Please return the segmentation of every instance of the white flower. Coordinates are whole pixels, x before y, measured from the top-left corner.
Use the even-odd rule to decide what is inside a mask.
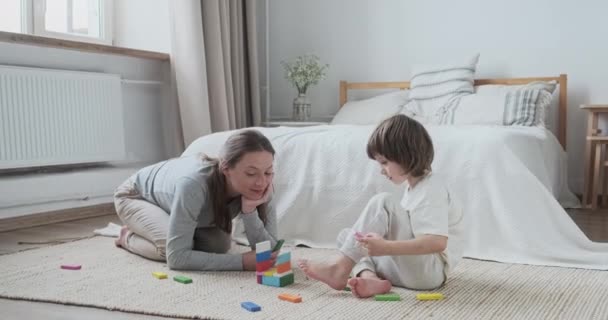
[[[285,70],[285,78],[290,81],[293,86],[298,90],[298,93],[305,94],[309,86],[318,84],[318,82],[326,77],[325,71],[330,66],[327,64],[321,65],[319,57],[315,55],[304,55],[298,57],[292,62],[288,62],[282,61],[281,63]]]

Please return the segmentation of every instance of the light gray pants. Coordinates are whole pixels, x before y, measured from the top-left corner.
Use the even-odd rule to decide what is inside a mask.
[[[149,259],[161,261],[166,261],[166,242],[169,224],[169,214],[161,208],[143,199],[134,185],[134,175],[117,188],[114,195],[115,208],[120,219],[129,229],[126,239],[124,249]],[[196,228],[192,245],[194,250],[215,253],[227,253],[231,246],[231,235],[216,227]]]
[[[375,196],[370,200],[363,212],[356,222],[343,238],[338,238],[338,246],[341,252],[356,262],[353,272],[355,276],[366,269],[375,273],[381,278],[388,280],[395,286],[421,290],[427,290],[439,287],[445,282],[444,263],[438,254],[390,256],[377,256],[371,257],[367,256],[365,250],[358,246],[354,236],[355,231],[363,233],[374,232],[388,240],[404,240],[415,239],[411,226],[409,214],[399,203],[395,196],[388,193],[383,193]]]

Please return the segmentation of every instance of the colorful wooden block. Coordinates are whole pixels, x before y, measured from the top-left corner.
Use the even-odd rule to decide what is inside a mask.
[[[294,283],[294,276],[293,272],[289,274],[281,277],[280,278],[280,286],[283,287]]]
[[[61,269],[70,270],[79,270],[81,269],[81,265],[61,265]]]
[[[377,301],[400,301],[401,299],[401,297],[397,294],[378,294],[380,295],[375,295],[374,298]]]
[[[291,260],[291,252],[288,251],[281,254],[277,257],[276,263],[277,265],[292,261]]]
[[[444,298],[443,294],[439,293],[420,293],[422,294],[417,294],[416,297],[419,300],[425,301],[432,300],[441,300]]]
[[[242,302],[241,305],[241,307],[251,312],[254,312],[261,311],[261,307],[258,305],[252,302]]]
[[[272,267],[273,265],[272,261],[270,260],[267,261],[256,263],[256,271],[266,271]]]
[[[285,262],[287,263],[281,263],[283,264],[276,265],[276,272],[279,273],[283,273],[287,272],[291,270],[291,263],[289,262]]]
[[[262,280],[262,284],[265,285],[277,287],[280,287],[280,278],[276,277],[263,276]]]
[[[257,243],[256,246],[256,252],[261,252],[270,251],[271,249],[271,245],[270,241],[262,241],[264,242]]]
[[[256,278],[257,278],[257,282],[258,284],[262,284],[263,275],[257,275]]]
[[[262,284],[270,286],[279,287],[284,287],[286,286],[294,283],[294,276],[293,272],[281,277],[274,276],[272,277],[264,276],[263,275]]]
[[[293,273],[293,272],[291,269],[286,272],[282,273],[275,273],[274,275],[275,277],[279,277],[280,278],[288,275]]]
[[[282,245],[284,244],[284,240],[282,239],[280,241],[279,239],[275,245],[275,247],[271,250],[274,252],[275,252],[281,249]]]
[[[165,273],[161,272],[153,272],[152,275],[158,279],[167,279],[168,277],[169,276]]]
[[[260,252],[256,253],[256,262],[261,262],[266,261],[271,259],[271,251],[263,251],[265,252]]]
[[[286,293],[282,293],[278,295],[278,297],[279,299],[295,303],[299,303],[303,301],[302,300],[301,296],[297,295],[294,295]]]
[[[264,276],[273,276],[277,273],[277,269],[276,268],[272,268],[268,270],[263,273]]]
[[[178,282],[185,284],[187,284],[192,283],[192,279],[188,277],[179,275],[180,276],[175,276],[173,279]]]

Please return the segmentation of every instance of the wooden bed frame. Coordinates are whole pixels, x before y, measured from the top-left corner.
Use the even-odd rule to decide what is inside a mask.
[[[559,88],[559,105],[557,131],[557,137],[564,150],[566,150],[566,135],[567,113],[567,74],[561,74],[557,77],[541,77],[519,78],[485,79],[476,79],[474,85],[522,85],[536,81],[557,81]],[[410,82],[354,82],[340,81],[339,98],[340,108],[347,102],[347,96],[348,90],[367,89],[399,89],[404,90],[410,88]]]

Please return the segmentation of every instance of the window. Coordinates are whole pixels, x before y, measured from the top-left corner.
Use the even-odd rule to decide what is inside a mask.
[[[0,0],[0,30],[4,31],[25,33],[55,38],[105,44],[112,45],[112,0]]]
[[[21,0],[4,0],[0,2],[0,30],[5,31],[18,33],[23,32],[22,27],[22,5]]]

